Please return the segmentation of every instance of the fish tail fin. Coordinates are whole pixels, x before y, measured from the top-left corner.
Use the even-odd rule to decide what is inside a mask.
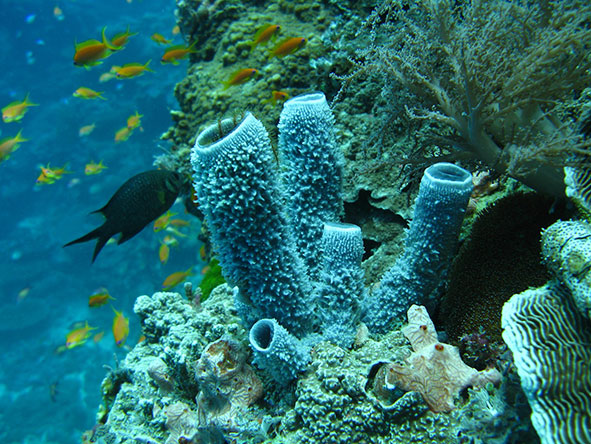
[[[150,69],[148,66],[150,63],[152,59],[149,59],[144,65],[145,70],[150,72],[154,72],[154,70]]]
[[[197,44],[198,40],[194,40],[188,48],[189,52],[191,53],[195,53],[197,52],[194,47]]]
[[[106,26],[104,26],[101,31],[102,43],[109,49],[113,51],[116,51],[121,49],[120,45],[119,47],[115,46],[110,42],[108,40],[105,33],[106,29]]]
[[[39,104],[35,104],[35,103],[28,101],[30,93],[28,91],[24,100],[24,103],[28,106],[39,106]]]
[[[94,251],[92,260],[93,264],[98,255],[111,236],[108,236],[104,231],[104,224],[83,236],[70,242],[66,243],[63,247],[71,246],[72,245],[89,241],[97,238],[97,242]]]
[[[22,142],[30,140],[25,138],[21,136],[22,131],[22,127],[17,134],[15,138],[17,142]]]

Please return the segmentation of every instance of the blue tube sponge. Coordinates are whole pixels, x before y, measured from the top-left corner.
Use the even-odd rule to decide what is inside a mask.
[[[361,230],[358,226],[352,224],[332,223],[325,223],[322,237],[323,261],[323,268],[320,281],[316,290],[316,300],[318,304],[318,313],[321,320],[323,338],[345,348],[350,347],[353,343],[360,320],[360,305],[365,291],[364,280],[364,273],[361,264],[364,249]]]
[[[324,222],[338,221],[343,212],[342,195],[342,168],[344,161],[343,155],[335,143],[334,130],[334,118],[323,93],[315,92],[294,97],[284,103],[278,126],[279,132],[278,145],[280,160],[284,170],[283,177],[288,197],[289,212],[292,220],[298,250],[307,267],[311,280],[316,280],[321,268],[322,259],[320,246]]]
[[[271,317],[277,319],[295,334],[302,334],[309,330],[311,305],[308,300],[311,290],[302,261],[297,254],[288,219],[281,203],[285,200],[282,193],[272,148],[265,128],[252,114],[248,113],[238,124],[231,119],[225,119],[207,128],[198,136],[191,155],[197,200],[211,234],[212,241],[227,281],[239,289],[236,299],[239,313],[249,326],[258,319]]]
[[[392,268],[384,274],[377,290],[366,299],[363,320],[371,331],[383,333],[389,330],[395,321],[407,311],[411,304],[425,304],[444,276],[455,252],[459,233],[468,201],[472,191],[472,176],[469,172],[451,163],[437,163],[426,169],[422,178],[418,196],[415,203],[414,215],[405,240],[405,250]]]
[[[305,370],[310,360],[310,352],[311,348],[303,343],[291,334],[274,319],[261,319],[252,326],[249,333],[249,341],[254,353],[254,362],[260,367],[265,370],[278,382],[283,383],[287,383],[296,378],[297,374]]]

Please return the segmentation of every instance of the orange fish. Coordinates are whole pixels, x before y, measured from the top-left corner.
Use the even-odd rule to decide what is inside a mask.
[[[39,176],[36,181],[36,185],[48,184],[52,184],[56,181],[62,178],[63,175],[71,173],[72,172],[67,170],[67,164],[60,168],[51,168],[49,164],[45,167],[41,166],[41,172]]]
[[[105,33],[106,27],[103,27],[101,34],[102,36],[102,41],[100,41],[93,39],[88,40],[81,43],[75,43],[74,65],[84,67],[88,69],[101,63],[101,60],[111,55],[112,51],[118,50],[119,48],[111,44],[107,39]]]
[[[174,35],[178,35],[180,32],[180,27],[177,25],[175,25],[172,29],[171,33]]]
[[[169,209],[167,212],[155,220],[153,226],[154,232],[158,232],[168,227],[169,223],[170,223],[170,219],[172,216],[178,214],[176,213],[172,213]]]
[[[169,258],[170,250],[169,246],[164,242],[162,242],[159,248],[159,257],[160,261],[162,264],[166,264]]]
[[[66,337],[66,341],[65,346],[68,350],[84,344],[91,335],[91,331],[96,329],[96,327],[89,327],[87,320],[83,327],[76,328],[68,333]]]
[[[192,267],[187,270],[173,273],[168,276],[165,280],[162,285],[163,289],[167,291],[173,288],[177,285],[184,281],[188,276],[193,274]]]
[[[139,63],[129,63],[122,66],[113,66],[112,68],[116,74],[117,78],[121,79],[126,78],[132,78],[141,75],[146,71],[151,72],[155,72],[147,66],[152,61],[150,60],[143,65]]]
[[[140,126],[141,122],[141,118],[144,115],[140,115],[136,110],[136,113],[128,118],[127,121],[127,128],[131,130],[132,130]]]
[[[115,135],[114,139],[116,143],[122,142],[128,140],[132,133],[132,130],[131,130],[126,126],[121,128],[115,133]]]
[[[197,39],[190,46],[182,45],[176,45],[166,48],[165,52],[161,58],[161,63],[169,63],[178,64],[178,60],[186,58],[189,54],[197,52],[194,48],[197,42]]]
[[[118,312],[118,311],[114,309],[115,315],[112,326],[112,330],[114,337],[116,345],[120,347],[123,345],[129,333],[129,319],[124,316],[122,312]]]
[[[86,99],[94,99],[99,98],[103,100],[107,100],[102,96],[103,92],[98,92],[89,88],[85,87],[79,87],[73,94],[74,98],[75,97]]]
[[[62,9],[57,6],[55,6],[53,10],[53,14],[55,18],[59,21],[61,21],[64,19],[64,15]]]
[[[129,25],[126,31],[116,34],[111,40],[111,44],[119,49],[122,49],[127,43],[128,39],[132,36],[137,35],[137,33],[130,33],[129,29]]]
[[[176,227],[182,227],[189,226],[190,224],[190,222],[182,219],[173,219],[171,220],[170,220],[169,224]]]
[[[91,123],[93,124],[82,126],[79,130],[79,137],[82,137],[90,135],[93,131],[95,129],[96,125],[95,123]]]
[[[271,93],[271,98],[265,100],[261,103],[272,103],[272,106],[276,106],[277,102],[282,102],[288,99],[290,95],[286,92],[273,90]]]
[[[93,336],[93,341],[94,343],[98,343],[103,337],[105,333],[104,330],[97,333]]]
[[[257,45],[267,43],[272,37],[276,36],[280,29],[280,25],[267,24],[259,28],[255,34],[252,41],[248,43],[251,47],[251,52]]]
[[[152,33],[151,39],[155,42],[159,44],[170,44],[171,42],[171,40],[166,39],[164,36],[158,33],[154,33],[153,35]]]
[[[112,79],[116,78],[116,74],[113,72],[106,72],[102,74],[101,74],[99,78],[99,82],[102,83],[106,82]]]
[[[164,243],[171,247],[178,247],[179,243],[177,239],[170,235],[166,235],[163,240]]]
[[[302,37],[295,37],[286,39],[278,43],[270,52],[269,58],[276,57],[283,57],[293,53],[304,46],[307,42],[307,39]]]
[[[110,300],[114,300],[116,299],[111,297],[107,289],[103,288],[100,288],[93,293],[89,298],[88,305],[89,307],[94,308],[100,307],[106,304]]]
[[[31,288],[32,287],[28,286],[19,291],[17,295],[17,303],[22,301],[29,295]]]
[[[206,251],[205,244],[202,244],[199,250],[199,254],[202,261],[205,261],[206,259]]]
[[[28,101],[29,93],[27,93],[26,97],[22,102],[14,101],[2,108],[2,118],[5,123],[14,122],[21,120],[26,112],[28,107],[33,106],[37,106],[39,105]]]
[[[102,159],[99,163],[95,163],[94,161],[89,162],[85,167],[85,175],[95,175],[101,173],[104,169],[108,168],[102,163]]]
[[[229,87],[242,84],[246,82],[256,75],[259,71],[253,68],[244,68],[234,72],[227,81],[223,82],[224,86],[224,90],[228,89]]]
[[[21,142],[29,141],[21,136],[22,129],[15,135],[17,136],[0,139],[0,162],[1,162],[9,158],[11,154],[19,148]]]

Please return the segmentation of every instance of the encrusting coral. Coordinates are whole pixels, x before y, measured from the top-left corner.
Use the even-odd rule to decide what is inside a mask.
[[[499,383],[502,375],[495,369],[480,371],[466,365],[462,360],[457,347],[439,342],[435,328],[424,306],[412,305],[408,311],[408,325],[403,328],[403,333],[410,342],[414,352],[405,360],[405,364],[392,363],[387,366],[384,373],[385,377],[384,386],[391,390],[397,389],[420,392],[432,411],[439,412],[449,412],[455,408],[454,398],[458,396],[459,392],[469,386],[478,387],[483,387],[488,383]]]
[[[591,234],[591,227],[583,222],[572,221],[566,222],[559,221],[542,232],[542,250],[545,263],[557,276],[542,287],[529,289],[513,296],[503,305],[502,316],[503,338],[513,354],[515,366],[521,380],[521,385],[532,409],[531,420],[543,444],[591,442],[591,320],[589,316],[587,271],[589,250],[587,241]]]

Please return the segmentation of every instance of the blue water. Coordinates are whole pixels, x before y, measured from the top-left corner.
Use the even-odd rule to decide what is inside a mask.
[[[54,2],[26,0],[0,1],[2,16],[0,55],[0,108],[30,93],[30,100],[40,106],[31,107],[20,122],[0,123],[0,138],[16,135],[19,130],[29,140],[0,165],[0,250],[2,257],[0,271],[0,337],[2,354],[0,372],[0,442],[48,442],[71,443],[80,442],[80,434],[94,426],[96,411],[101,401],[100,384],[108,366],[113,367],[125,356],[126,350],[115,346],[111,331],[113,312],[109,305],[95,309],[88,309],[88,296],[99,287],[106,287],[115,299],[111,305],[130,317],[130,334],[126,344],[133,346],[141,335],[132,307],[137,296],[159,290],[166,275],[193,266],[197,260],[196,219],[186,231],[190,236],[182,239],[165,266],[159,263],[158,248],[162,233],[154,233],[151,226],[122,246],[107,245],[91,266],[94,241],[62,249],[63,244],[86,233],[102,222],[101,216],[87,214],[103,206],[122,183],[133,175],[152,168],[153,157],[168,147],[158,138],[171,124],[169,111],[177,107],[173,94],[174,85],[185,75],[186,64],[161,66],[159,60],[164,49],[149,39],[157,31],[170,38],[175,24],[174,1],[74,0]],[[74,42],[100,37],[100,31],[106,24],[108,38],[128,27],[139,35],[131,37],[126,48],[106,59],[102,65],[87,70],[73,66]],[[82,346],[56,354],[75,322],[85,321],[106,335],[96,344],[92,339]],[[99,83],[98,78],[112,66],[133,62],[145,63],[149,58],[154,71],[137,78]],[[35,186],[40,166],[49,163],[55,167],[68,163],[72,173],[51,185]],[[143,114],[142,131],[136,130],[127,142],[114,144],[114,134],[136,110]],[[107,100],[82,100],[71,95],[81,85],[103,92]],[[108,169],[95,176],[84,176],[84,165],[92,160],[103,160]],[[86,138],[78,137],[79,127],[96,122],[96,130]],[[59,21],[54,15],[54,6],[62,8],[64,19]],[[178,202],[173,208],[184,219],[189,219]],[[19,300],[17,293],[28,286],[30,293]],[[177,35],[174,42],[182,44],[182,38]]]

